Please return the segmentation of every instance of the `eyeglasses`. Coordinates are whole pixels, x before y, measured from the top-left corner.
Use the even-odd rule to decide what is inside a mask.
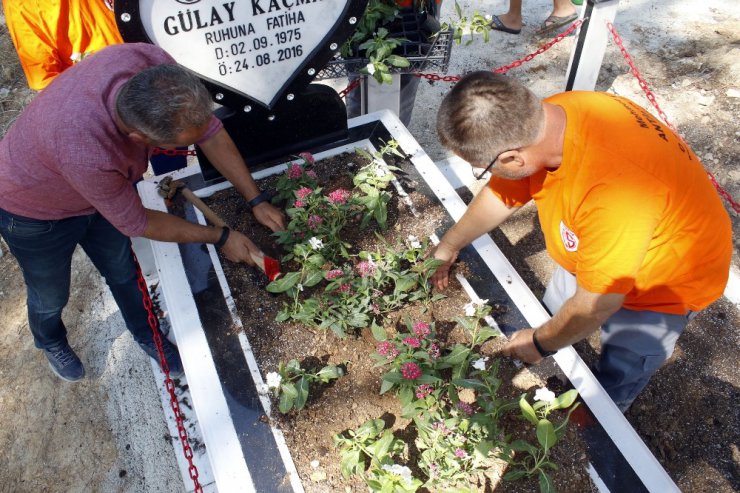
[[[483,172],[478,175],[477,179],[480,180],[484,178],[485,176],[495,164],[496,162],[499,158],[504,152],[508,152],[508,150],[505,150],[496,155],[494,158],[483,171]]]

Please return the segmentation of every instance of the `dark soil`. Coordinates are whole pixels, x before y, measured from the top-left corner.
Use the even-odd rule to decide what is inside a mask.
[[[408,420],[399,418],[400,408],[397,398],[390,394],[378,395],[384,368],[373,368],[374,362],[370,357],[377,345],[368,328],[343,340],[329,332],[292,323],[278,323],[273,320],[285,299],[263,291],[266,281],[255,279],[254,271],[221,259],[224,271],[247,335],[263,374],[277,370],[278,364],[293,359],[301,360],[304,366],[346,365],[347,375],[324,388],[312,389],[308,404],[302,411],[280,416],[275,409],[273,417],[284,434],[307,492],[345,491],[345,486],[365,490],[364,484],[356,478],[346,480],[340,475],[338,451],[333,446],[332,436],[348,429],[353,429],[370,419],[382,418],[389,422],[398,436],[412,434]],[[444,210],[420,193],[413,192],[409,195],[420,217],[412,217],[408,207],[395,196],[389,207],[389,229],[382,235],[391,245],[412,235],[426,238],[438,228],[445,214]],[[461,329],[455,329],[454,318],[462,314],[462,307],[470,300],[456,281],[445,293],[447,298],[434,303],[427,313],[421,306],[411,306],[388,317],[383,325],[391,332],[407,314],[415,320],[435,321],[439,338],[446,344],[464,340]],[[559,491],[592,491],[592,486],[585,470],[587,460],[584,447],[574,429],[570,429],[564,439],[553,449],[553,460],[562,467],[552,474]],[[233,189],[217,193],[208,200],[209,205],[231,226],[246,233],[268,253],[279,254],[268,231],[255,223],[252,216],[244,213],[243,199]],[[348,154],[318,162],[315,169],[326,194],[339,187],[351,188],[351,173],[336,173],[347,168],[347,162],[360,163],[362,158]],[[495,485],[506,470],[502,463],[501,470],[489,472],[489,484],[480,486],[481,490],[528,492],[538,490],[536,478]],[[510,384],[513,376],[520,371],[507,360],[503,360],[499,374],[507,383],[501,391],[510,399],[518,398],[523,391],[543,386],[542,382],[531,376],[523,389]],[[346,239],[355,251],[375,249],[379,244],[372,230],[348,227]],[[506,419],[507,431],[536,443],[531,425],[516,417],[518,410]],[[497,352],[505,341],[498,339],[484,345],[482,351],[488,354]],[[270,189],[271,179],[260,184],[262,189]],[[311,462],[319,460],[318,468],[311,468]],[[291,265],[285,265],[282,270],[290,270]]]

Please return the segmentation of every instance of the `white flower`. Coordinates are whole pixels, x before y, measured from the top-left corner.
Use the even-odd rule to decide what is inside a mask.
[[[407,483],[411,484],[413,479],[412,472],[408,467],[396,464],[390,465],[386,464],[382,466],[382,469],[402,477]]]
[[[322,240],[319,239],[315,237],[311,237],[309,241],[310,246],[315,250],[319,250],[323,248],[324,246]]]
[[[485,370],[486,368],[486,362],[487,362],[489,358],[487,357],[483,357],[471,363],[471,364],[475,369],[480,370]]]
[[[470,317],[475,316],[476,311],[476,307],[483,306],[488,303],[488,299],[478,299],[472,301],[464,306],[465,315]]]
[[[422,246],[418,238],[413,235],[409,235],[408,238],[409,243],[412,249],[413,248],[421,248]]]
[[[548,404],[554,401],[556,397],[554,393],[545,387],[536,390],[534,398],[535,401],[542,401],[548,403]]]
[[[298,285],[297,283],[297,289],[302,292],[303,290],[304,292],[304,288],[303,286],[300,282]]]
[[[366,67],[367,71],[368,71],[369,75],[373,75],[375,72],[375,68],[373,63],[368,63]]]
[[[279,388],[282,380],[282,378],[280,374],[276,372],[269,372],[266,376],[266,381],[268,388],[274,389]]]
[[[382,167],[380,166],[376,166],[375,169],[375,173],[377,177],[382,177],[386,175],[387,174],[386,170]]]

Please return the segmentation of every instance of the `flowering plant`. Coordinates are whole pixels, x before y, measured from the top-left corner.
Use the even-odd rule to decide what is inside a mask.
[[[286,172],[278,178],[275,184],[276,192],[272,199],[273,204],[277,204],[294,200],[294,194],[299,188],[306,187],[313,190],[317,185],[317,175],[311,168],[315,160],[311,153],[303,152],[297,156],[297,160],[289,164]]]
[[[344,371],[341,367],[333,365],[325,366],[314,373],[301,368],[300,363],[296,360],[291,360],[286,364],[280,362],[278,372],[271,372],[266,375],[266,385],[279,400],[278,408],[281,413],[286,414],[292,409],[301,410],[305,405],[308,398],[310,385],[316,382],[327,383],[344,375]]]
[[[536,404],[532,405],[526,400],[526,394],[521,397],[519,401],[522,416],[535,426],[536,438],[539,445],[534,445],[524,440],[517,440],[504,447],[501,456],[513,466],[504,477],[505,480],[513,480],[538,474],[539,478],[540,490],[544,492],[555,491],[552,481],[545,468],[557,469],[557,465],[551,461],[549,455],[552,448],[563,435],[571,413],[578,407],[578,403],[574,403],[577,396],[577,390],[570,390],[558,396],[546,388],[541,388],[536,391],[534,398]],[[558,423],[554,424],[548,419],[548,415],[555,409],[568,409],[568,414]],[[517,458],[517,452],[524,457]]]

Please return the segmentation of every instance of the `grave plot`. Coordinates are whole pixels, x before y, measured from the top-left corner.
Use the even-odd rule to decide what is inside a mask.
[[[155,253],[174,330],[180,345],[191,393],[218,484],[231,484],[219,477],[247,476],[258,491],[274,491],[275,485],[299,490],[347,484],[336,471],[337,450],[330,447],[330,435],[355,425],[364,418],[382,418],[379,402],[386,402],[393,413],[392,390],[378,397],[385,369],[369,369],[364,381],[353,383],[354,374],[379,348],[371,330],[359,330],[354,338],[338,339],[333,333],[314,328],[298,329],[296,323],[277,325],[272,316],[284,302],[257,288],[268,285],[262,274],[245,266],[226,266],[226,277],[215,250],[210,246],[156,244]],[[585,445],[575,463],[561,467],[573,472],[566,481],[590,481],[583,468],[612,488],[629,484],[634,491],[650,491],[652,484],[671,484],[669,479],[604,393],[600,394],[573,350],[562,350],[555,358],[580,393],[599,419],[582,421],[578,439],[567,432],[567,437]],[[400,151],[412,158],[393,162],[403,169],[400,181],[422,219],[416,223],[389,213],[389,226],[384,238],[403,237],[415,233],[418,238],[444,231],[465,207],[463,202],[394,116],[386,114],[354,119],[348,139],[332,149],[314,149],[317,158],[353,151],[357,147],[376,150],[392,139],[401,143]],[[432,322],[438,314],[442,322],[434,328],[447,344],[465,343],[465,330],[454,326],[454,317],[463,315],[462,306],[471,299],[488,299],[495,324],[505,332],[541,322],[545,312],[490,240],[481,239],[463,253],[461,260],[472,290],[452,292],[439,308],[426,314],[419,305],[401,312],[386,325],[388,338],[406,330],[402,320],[405,314]],[[346,375],[310,389],[305,410],[281,416],[265,378],[293,358],[310,370],[330,365],[344,367]],[[230,195],[228,183],[205,184],[200,174],[185,170],[179,175],[199,196]],[[153,182],[139,186],[149,206],[166,210]],[[190,205],[168,209],[191,220],[205,221]],[[370,407],[358,403],[353,411],[352,399],[361,387],[365,396],[375,396]],[[255,173],[259,180],[285,172],[287,163]],[[258,241],[270,254],[280,253],[268,235]],[[407,206],[394,186],[392,204],[402,212]],[[341,184],[342,172],[333,170],[327,191]],[[479,347],[481,355],[496,353],[496,339]],[[342,426],[336,417],[342,407],[355,421]],[[499,376],[508,382],[501,387],[513,388],[508,381],[517,370],[501,368]],[[532,391],[542,383],[555,387],[546,377],[522,385]],[[333,416],[331,424],[311,419],[323,410]],[[297,335],[300,349],[285,343],[290,333]],[[437,208],[445,211],[436,219],[429,219],[427,211]],[[392,422],[396,430],[406,429],[403,417]],[[294,459],[292,446],[309,442],[311,447],[297,450]],[[231,217],[214,202],[214,207],[235,223],[239,215]],[[329,431],[316,443],[319,427]],[[408,452],[396,458],[399,462],[408,457]],[[536,445],[538,439],[532,435],[527,438]],[[419,480],[429,479],[416,470]],[[519,390],[512,390],[508,397],[514,398]],[[416,442],[413,437],[404,436],[408,443]],[[329,353],[339,347],[334,360]],[[359,167],[360,160],[351,159]]]

